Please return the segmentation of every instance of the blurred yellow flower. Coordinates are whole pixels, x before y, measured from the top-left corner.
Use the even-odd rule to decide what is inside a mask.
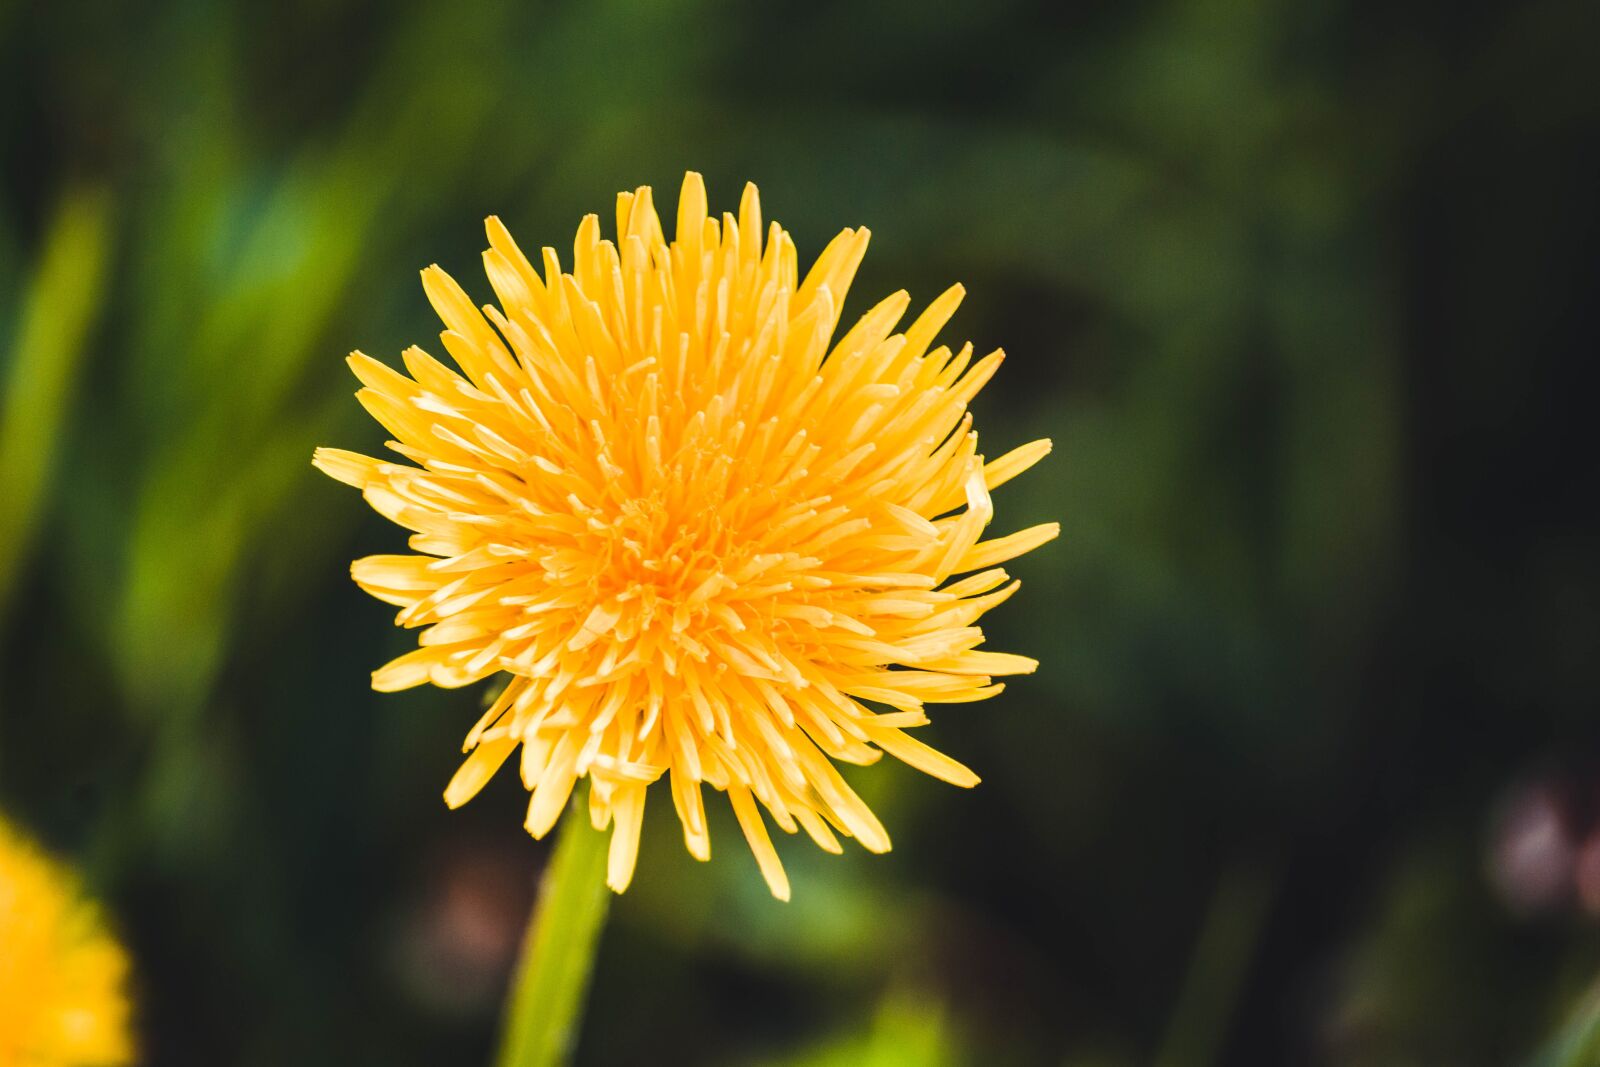
[[[984,650],[976,620],[1018,587],[998,565],[1056,536],[1056,523],[980,541],[993,513],[989,491],[1043,458],[1050,442],[1034,441],[985,464],[966,407],[1003,359],[930,346],[964,294],[954,286],[897,333],[911,299],[903,291],[884,299],[830,347],[846,291],[867,247],[867,230],[843,230],[801,279],[791,237],[774,223],[764,238],[756,188],[746,186],[737,217],[708,218],[701,177],[689,173],[680,192],[675,241],[667,242],[648,187],[617,197],[618,242],[602,240],[597,216],[580,223],[571,274],[546,247],[541,278],[497,218],[489,218],[484,266],[501,305],[478,308],[439,266],[422,272],[423,288],[447,328],[440,338],[465,378],[414,346],[403,354],[408,377],[358,352],[350,357],[363,406],[398,439],[388,446],[415,466],[319,448],[314,463],[413,534],[414,555],[367,556],[351,568],[362,589],[400,608],[399,625],[423,628],[417,648],[374,673],[375,689],[463,685],[504,670],[510,681],[466,739],[467,758],[444,793],[451,807],[468,801],[520,744],[522,780],[532,793],[525,826],[537,838],[552,829],[578,778],[589,778],[589,814],[598,830],[612,824],[607,883],[620,893],[632,879],[647,788],[665,772],[690,853],[710,856],[700,783],[725,791],[773,894],[787,900],[789,884],[755,801],[788,833],[803,828],[823,849],[839,852],[836,831],[882,853],[890,838],[832,761],[869,764],[885,752],[958,786],[975,785],[976,774],[906,733],[927,722],[924,703],[977,701],[1001,691],[992,677],[1033,671],[1035,660]]]
[[[124,989],[128,965],[125,953],[106,930],[97,907],[81,897],[71,877],[0,820],[0,1067],[108,1067],[132,1061],[132,1048],[128,1024],[129,1008]]]

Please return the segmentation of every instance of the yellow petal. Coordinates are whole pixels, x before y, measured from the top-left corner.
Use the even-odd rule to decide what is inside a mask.
[[[474,797],[501,766],[518,743],[512,738],[502,738],[480,743],[466,758],[455,773],[444,791],[445,804],[452,809],[458,808]]]
[[[980,778],[966,766],[897,729],[873,729],[869,727],[869,735],[885,751],[918,770],[960,787],[969,788],[979,784]]]
[[[612,807],[615,825],[609,843],[607,885],[616,893],[624,892],[631,881],[636,862],[646,794],[645,786],[619,788]]]
[[[785,872],[762,819],[748,790],[739,786],[729,786],[728,794],[736,816],[773,896],[782,901],[788,901],[790,897],[790,886]]]
[[[962,556],[958,565],[958,572],[980,570],[1022,555],[1059,536],[1061,524],[1053,522],[1034,526],[1003,537],[979,543]]]

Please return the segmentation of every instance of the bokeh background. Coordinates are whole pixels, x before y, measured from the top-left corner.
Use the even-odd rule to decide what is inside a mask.
[[[383,4],[371,1],[0,4],[0,808],[83,869],[133,949],[143,1045],[155,1065],[484,1064],[508,967],[546,848],[523,837],[514,775],[454,815],[439,800],[480,697],[468,691],[372,695],[367,675],[409,640],[346,576],[352,556],[398,549],[403,535],[308,465],[314,444],[379,448],[340,357],[357,346],[386,360],[437,335],[415,271],[437,260],[481,298],[482,216],[499,213],[527,247],[569,245],[578,218],[645,182],[670,204],[684,169],[701,169],[721,207],[751,178],[808,255],[845,224],[876,234],[846,317],[897,287],[924,302],[958,279],[972,294],[949,331],[1011,355],[977,408],[988,451],[1053,436],[1056,455],[1001,494],[1000,530],[1060,518],[1065,536],[1015,566],[1025,588],[988,626],[994,642],[1045,664],[995,702],[946,708],[928,734],[986,778],[971,794],[886,765],[856,778],[896,836],[888,857],[780,844],[796,883],[793,905],[773,903],[722,811],[717,862],[693,864],[660,803],[648,818],[638,880],[612,911],[578,1059],[585,1064],[1444,1065],[1589,1063],[1600,949],[1600,550],[1592,438],[1600,242],[1600,6],[1578,0],[1501,4],[1249,0],[869,5]]]

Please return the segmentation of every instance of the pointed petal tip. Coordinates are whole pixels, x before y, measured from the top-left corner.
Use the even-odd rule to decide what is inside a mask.
[[[504,763],[518,743],[508,738],[501,738],[472,747],[445,788],[443,795],[446,806],[452,810],[458,809],[477,795]]]
[[[343,483],[360,487],[362,483],[358,476],[358,471],[352,468],[352,464],[344,458],[344,451],[327,447],[316,447],[313,452],[310,462],[313,467],[322,473]]]
[[[401,691],[411,686],[397,683],[391,679],[382,677],[382,671],[376,671],[372,673],[370,686],[373,691],[387,693]]]
[[[394,692],[417,686],[427,681],[431,665],[425,650],[417,650],[399,657],[372,672],[370,684],[373,690],[380,692]]]

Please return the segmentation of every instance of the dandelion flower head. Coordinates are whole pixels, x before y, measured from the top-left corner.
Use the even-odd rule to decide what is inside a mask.
[[[71,876],[0,820],[0,1067],[110,1067],[130,1062],[132,1054],[128,1022],[129,1008],[124,989],[128,967],[126,955],[105,929],[98,908],[80,896]]]
[[[746,186],[737,215],[710,216],[700,176],[685,178],[669,242],[646,186],[617,197],[615,242],[591,214],[578,227],[570,271],[545,247],[537,269],[494,217],[482,262],[499,303],[480,308],[436,265],[421,275],[458,373],[415,346],[403,353],[404,374],[358,352],[350,357],[363,406],[391,433],[401,463],[319,448],[315,464],[360,491],[375,509],[411,532],[412,554],[367,556],[351,568],[362,589],[400,608],[398,624],[420,629],[419,647],[374,672],[375,689],[464,685],[504,671],[509,681],[465,740],[466,759],[444,793],[451,807],[466,802],[515,751],[530,799],[525,826],[536,838],[551,830],[579,779],[588,779],[588,812],[597,829],[611,828],[607,883],[620,893],[633,874],[647,792],[664,775],[690,853],[703,860],[711,851],[701,787],[725,792],[772,893],[787,900],[789,886],[762,815],[836,853],[842,834],[879,853],[891,845],[882,824],[840,774],[837,763],[871,764],[885,752],[942,780],[970,787],[977,775],[909,733],[927,722],[926,704],[979,701],[1002,690],[995,677],[1033,671],[1035,660],[984,649],[977,619],[1018,588],[1000,565],[1057,535],[1053,522],[987,540],[992,490],[1044,457],[1050,442],[1035,440],[986,463],[967,406],[1004,358],[934,345],[964,293],[954,286],[898,330],[911,299],[902,291],[878,303],[835,341],[841,305],[868,243],[866,229],[844,229],[801,277],[791,237],[775,223],[764,230],[756,187]]]

